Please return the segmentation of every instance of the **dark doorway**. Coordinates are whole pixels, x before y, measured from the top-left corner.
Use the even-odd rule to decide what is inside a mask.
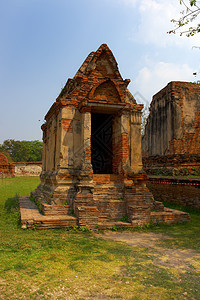
[[[93,173],[96,174],[112,174],[112,159],[113,155],[112,148],[112,127],[113,119],[112,115],[106,114],[92,113],[91,116],[91,161],[93,169]]]

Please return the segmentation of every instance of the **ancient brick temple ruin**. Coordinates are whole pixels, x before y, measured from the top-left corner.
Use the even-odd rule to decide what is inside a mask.
[[[3,178],[14,177],[14,172],[15,168],[14,164],[8,163],[7,157],[4,154],[0,153],[0,178]]]
[[[93,227],[97,226],[105,228],[114,225],[133,226],[151,222],[166,222],[170,223],[188,220],[188,214],[164,208],[163,204],[154,200],[146,185],[146,175],[143,171],[141,149],[141,112],[143,105],[138,105],[127,88],[130,80],[123,80],[119,72],[117,63],[111,51],[106,44],[102,44],[96,52],[91,52],[76,74],[73,79],[68,79],[67,83],[45,117],[46,123],[42,125],[44,146],[43,151],[43,170],[41,174],[41,183],[33,194],[45,215],[65,215],[68,221],[68,226],[76,220],[76,225]]]
[[[143,157],[144,166],[149,174],[178,175],[186,175],[191,174],[200,176],[200,87],[198,84],[186,82],[170,82],[167,86],[155,95],[153,97],[150,108],[150,114],[146,124],[145,133],[142,141]]]

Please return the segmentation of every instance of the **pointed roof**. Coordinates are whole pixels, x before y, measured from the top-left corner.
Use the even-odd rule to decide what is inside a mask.
[[[118,78],[119,78],[122,80],[123,80],[120,74],[118,69],[118,65],[114,56],[112,52],[107,45],[105,43],[101,45],[95,53],[94,51],[90,53],[82,65],[79,69],[74,78],[74,79],[78,77],[88,73],[89,72],[93,69],[94,69],[98,60],[103,53],[107,56],[107,58],[112,65],[113,68]]]
[[[45,117],[49,118],[60,107],[66,106],[71,107],[78,107],[83,106],[87,103],[92,102],[111,105],[112,103],[124,106],[125,105],[130,107],[134,106],[134,109],[141,109],[131,94],[127,89],[130,80],[128,79],[123,80],[118,68],[118,65],[112,52],[106,44],[102,44],[97,50],[96,52],[91,52],[87,57],[75,75],[73,79],[69,78],[65,86]]]
[[[106,44],[102,44],[96,52],[91,52],[81,66],[75,75],[73,79],[68,79],[67,83],[61,92],[57,100],[58,101],[63,97],[72,96],[72,93],[79,87],[81,83],[86,85],[90,84],[90,89],[94,84],[94,83],[98,78],[98,80],[102,79],[104,81],[109,79],[115,81],[115,84],[122,87],[122,86],[127,87],[130,81],[129,79],[123,80],[118,69],[118,65],[114,56],[112,52]]]
[[[74,77],[75,78],[82,75],[87,67],[87,66],[93,57],[95,53],[95,51],[92,51],[87,57],[79,69]]]

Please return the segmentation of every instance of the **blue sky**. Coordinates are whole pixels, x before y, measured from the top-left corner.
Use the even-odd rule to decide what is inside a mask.
[[[200,71],[200,51],[192,46],[200,46],[199,36],[189,38],[166,34],[173,26],[170,20],[177,17],[182,8],[177,0],[30,0],[8,0],[0,2],[0,98],[1,106],[0,129],[0,144],[6,139],[25,140],[42,140],[41,126],[46,113],[57,97],[68,78],[72,78],[88,54],[92,51],[97,50],[102,43],[107,43],[116,58],[122,77],[131,79],[130,90],[139,103],[151,102],[152,96],[172,80],[183,81],[193,81],[197,79],[191,74],[196,71]]]

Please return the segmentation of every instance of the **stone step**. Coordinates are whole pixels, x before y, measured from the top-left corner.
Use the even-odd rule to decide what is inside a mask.
[[[40,214],[40,213],[37,207],[34,202],[32,202],[29,198],[25,197],[20,197],[19,200],[20,209],[21,217],[21,227],[24,229],[33,228],[42,229],[47,228],[51,229],[56,228],[63,228],[67,227],[76,226],[77,224],[77,218],[69,215],[47,215],[47,216]]]
[[[61,206],[56,205],[52,205],[44,203],[42,204],[43,208],[43,212],[45,216],[50,215],[69,215],[70,213],[70,206],[68,205],[59,205]]]
[[[173,224],[181,222],[186,222],[190,221],[190,216],[188,213],[180,211],[174,210],[175,209],[164,208],[164,211],[160,212],[151,212],[150,214],[151,220],[154,224],[161,223]]]
[[[126,227],[131,228],[133,227],[131,223],[127,222],[124,222],[116,221],[114,222],[100,222],[97,224],[97,228],[100,229],[112,229],[112,227]]]

